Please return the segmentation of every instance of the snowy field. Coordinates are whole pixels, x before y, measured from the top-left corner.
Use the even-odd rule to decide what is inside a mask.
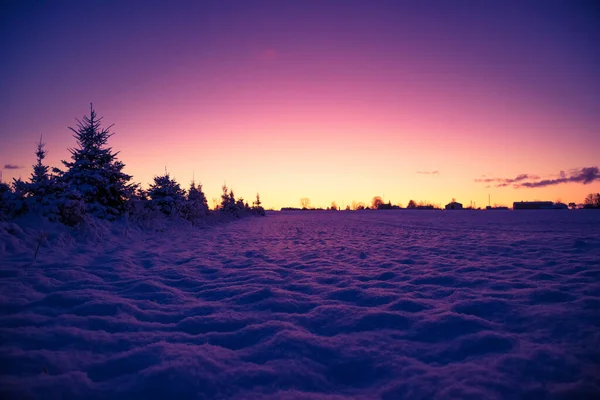
[[[271,213],[265,218],[249,218],[203,229],[168,228],[162,232],[140,232],[132,228],[102,226],[80,238],[54,234],[47,239],[9,224],[0,225],[0,398],[5,399],[44,398],[286,399],[355,398],[411,399],[594,398],[600,394],[600,211],[553,211],[434,212],[430,211],[301,212]]]

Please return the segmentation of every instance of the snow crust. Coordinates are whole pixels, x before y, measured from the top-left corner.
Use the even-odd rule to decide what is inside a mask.
[[[98,225],[74,236],[67,231],[6,223],[0,226],[0,398],[142,398],[209,399],[228,398],[327,399],[360,398],[407,399],[593,398],[600,393],[600,212],[575,211],[471,212],[386,211],[368,212],[278,212],[201,229],[188,225],[147,231],[116,223]]]

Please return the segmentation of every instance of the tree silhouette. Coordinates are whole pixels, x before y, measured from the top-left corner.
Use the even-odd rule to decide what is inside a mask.
[[[241,210],[236,201],[233,190],[231,189],[228,190],[228,187],[224,184],[222,187],[221,203],[220,207],[220,211],[234,215],[239,218],[240,217],[239,213]]]
[[[415,201],[414,200],[410,200],[407,206],[408,209],[413,209],[417,207],[417,205]]]
[[[220,205],[220,209],[223,209],[228,207],[229,203],[229,197],[228,188],[225,183],[222,187],[221,201]]]
[[[264,216],[265,215],[265,211],[263,207],[262,206],[262,202],[261,202],[259,194],[257,193],[256,197],[256,201],[253,202],[252,212],[256,214]]]
[[[0,222],[6,219],[10,216],[12,209],[12,204],[11,204],[13,197],[13,192],[11,186],[8,184],[0,181]]]
[[[154,183],[150,185],[148,192],[153,206],[154,206],[163,213],[167,215],[173,215],[178,214],[182,207],[186,198],[186,193],[175,180],[170,177],[168,173],[163,174],[165,175],[154,177]]]
[[[253,206],[257,207],[261,207],[262,203],[260,199],[260,197],[258,193],[257,193],[256,197],[256,201],[253,202]]]
[[[196,185],[194,181],[192,180],[187,196],[187,208],[186,212],[188,219],[193,220],[200,219],[208,214],[208,205],[206,197],[202,190],[202,185],[200,184]]]
[[[62,182],[66,185],[67,189],[77,191],[85,203],[86,211],[100,218],[111,218],[123,212],[126,201],[135,189],[135,185],[128,184],[132,177],[122,172],[125,165],[116,158],[118,153],[113,152],[111,148],[107,146],[108,139],[113,135],[109,130],[112,126],[101,128],[101,118],[97,118],[92,105],[90,105],[90,116],[84,116],[82,121],[78,120],[77,129],[69,127],[74,133],[78,147],[70,150],[72,161],[61,161],[68,171],[55,170],[59,175]]]
[[[600,208],[600,193],[591,193],[585,198],[584,203],[587,207],[588,208]]]
[[[310,199],[305,197],[300,199],[301,208],[304,209],[308,209],[310,206]]]
[[[375,196],[372,200],[371,207],[372,209],[376,209],[380,208],[383,203],[384,205],[382,198],[379,196]]]
[[[49,167],[43,164],[43,161],[47,154],[45,148],[45,144],[40,135],[40,141],[36,143],[36,151],[35,153],[37,161],[36,165],[33,166],[33,172],[31,176],[29,187],[29,193],[34,196],[43,196],[47,191],[49,184]]]

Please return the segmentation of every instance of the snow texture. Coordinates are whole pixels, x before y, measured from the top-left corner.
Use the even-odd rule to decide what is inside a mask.
[[[600,212],[578,211],[470,212],[385,211],[268,213],[267,218],[250,218],[203,229],[187,226],[146,233],[123,225],[101,225],[84,237],[73,237],[62,231],[45,235],[8,223],[0,224],[0,398],[42,398],[307,399],[377,398],[402,399],[599,398],[600,388]]]

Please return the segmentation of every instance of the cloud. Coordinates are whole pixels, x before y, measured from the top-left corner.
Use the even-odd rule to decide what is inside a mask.
[[[475,182],[484,183],[496,183],[495,187],[505,187],[509,185],[531,179],[534,180],[539,178],[538,176],[527,174],[521,174],[513,178],[495,178],[475,179]]]
[[[11,170],[23,169],[25,167],[13,164],[5,164],[4,167],[4,169]]]
[[[547,179],[542,179],[538,176],[530,174],[520,174],[513,178],[482,178],[473,180],[479,183],[487,183],[486,189],[492,183],[496,187],[504,187],[512,185],[515,188],[536,188],[568,183],[577,183],[588,184],[596,181],[600,181],[600,169],[595,165],[594,167],[587,167],[580,169],[571,169],[568,173],[563,170],[560,171],[557,178]]]
[[[524,182],[515,186],[517,187],[534,188],[543,187],[567,183],[576,183],[589,184],[596,181],[600,181],[600,171],[598,167],[594,166],[595,167],[587,167],[571,172],[569,176],[563,171],[560,172],[560,178],[554,179],[547,179],[530,182]]]
[[[416,171],[417,174],[434,175],[438,175],[439,173],[439,171],[435,170],[433,171]]]

